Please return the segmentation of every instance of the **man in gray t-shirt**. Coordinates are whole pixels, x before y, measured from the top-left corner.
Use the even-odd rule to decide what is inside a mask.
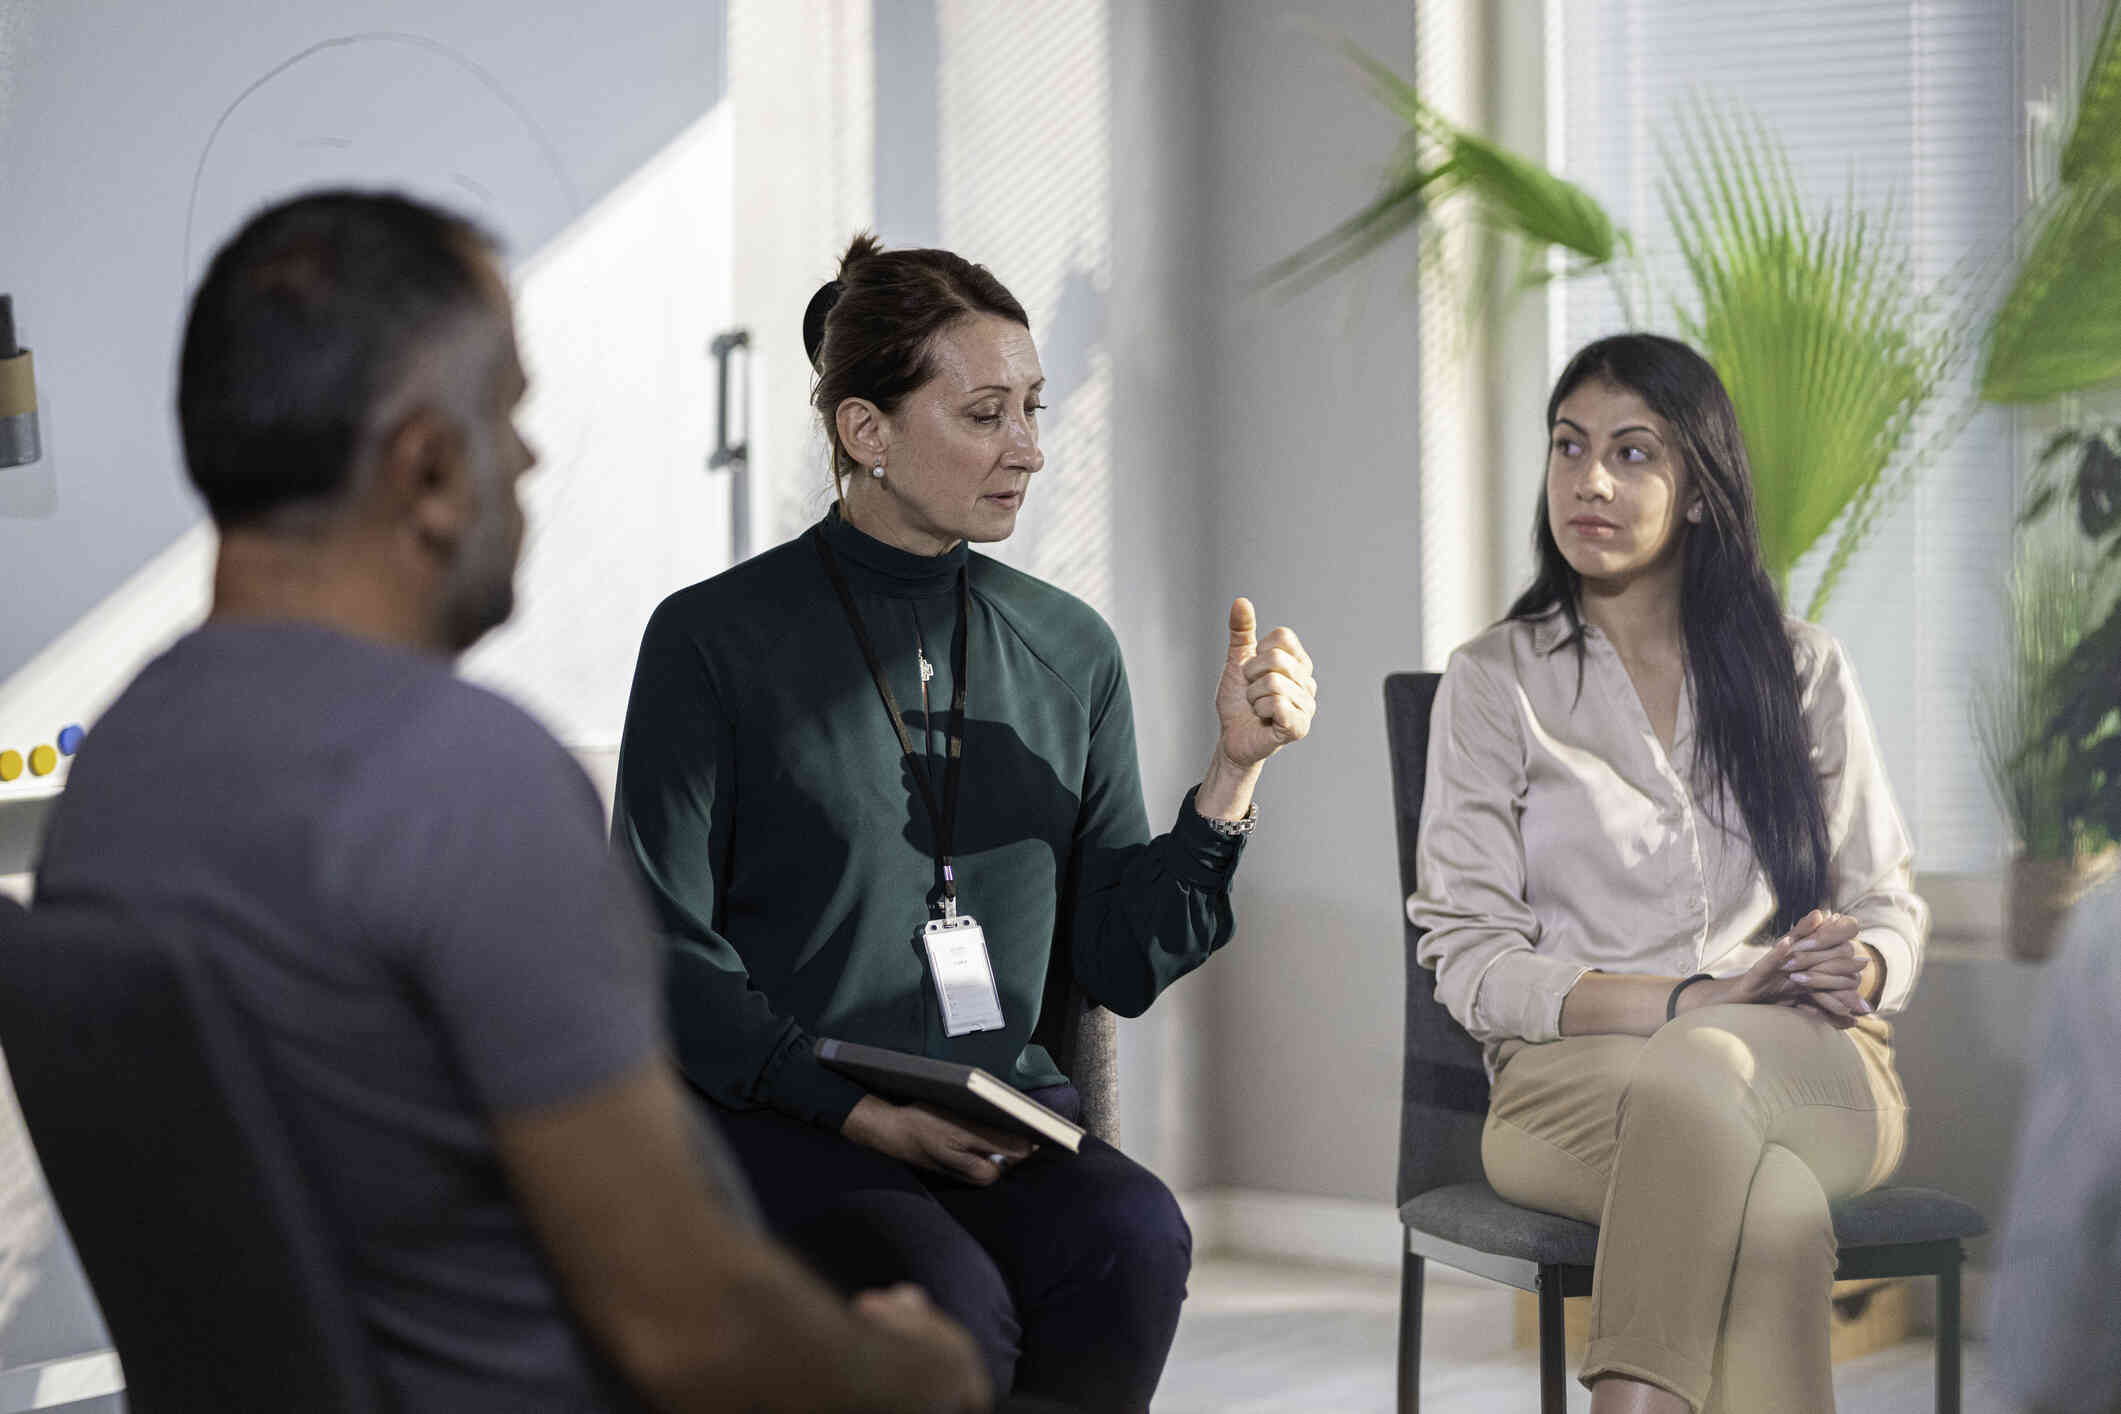
[[[508,615],[524,523],[515,485],[535,460],[511,421],[525,390],[506,292],[484,237],[454,217],[392,196],[324,192],[264,211],[216,255],[194,300],[181,359],[178,406],[188,469],[221,531],[211,619],[147,667],[90,733],[51,825],[37,885],[39,910],[115,900],[194,939],[244,1022],[336,1243],[395,1406],[418,1411],[772,1410],[967,1411],[988,1407],[984,1376],[970,1340],[908,1288],[843,1301],[757,1232],[710,1169],[719,1149],[697,1125],[666,1052],[651,924],[606,852],[595,793],[564,751],[520,710],[453,677],[452,658]]]
[[[595,1091],[662,1050],[650,927],[601,846],[602,811],[584,774],[524,713],[416,653],[297,623],[209,623],[148,666],[95,728],[53,820],[39,879],[39,908],[116,898],[203,939],[216,977],[254,1029],[309,1172],[359,1279],[359,1302],[389,1377],[408,1409],[499,1408],[490,1395],[509,1389],[508,1408],[581,1408],[589,1361],[506,1185],[485,1115],[553,1103]]]
[[[2121,1088],[2113,1083],[2121,1041],[2121,881],[2106,884],[2079,902],[2049,969],[2043,1002],[2034,1017],[2023,1121],[1992,1292],[1989,1353],[1999,1384],[2037,1414],[2121,1414],[2121,1333],[2113,1319],[2112,1292],[2121,1275]]]

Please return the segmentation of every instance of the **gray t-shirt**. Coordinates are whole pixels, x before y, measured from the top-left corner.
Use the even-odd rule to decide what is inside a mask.
[[[586,1095],[664,1047],[658,963],[643,905],[605,850],[600,806],[584,773],[543,729],[502,698],[459,681],[442,662],[309,626],[208,624],[149,665],[89,734],[50,826],[38,882],[38,906],[113,899],[187,927],[254,1031],[301,1158],[339,1243],[386,1380],[407,1410],[575,1411],[631,1407],[565,1311],[551,1275],[507,1188],[489,1128],[492,1115]]]
[[[2023,1120],[1992,1294],[1989,1356],[1999,1384],[2034,1410],[2121,1414],[2121,1335],[2114,1330],[2112,1292],[2121,1271],[2121,1088],[2114,1084],[2117,1051],[2121,1053],[2121,881],[2107,883],[2079,902],[2049,969],[2043,1001],[2033,1021]]]

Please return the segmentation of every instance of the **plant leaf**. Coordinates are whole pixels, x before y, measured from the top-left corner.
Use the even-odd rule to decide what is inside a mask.
[[[1366,207],[1325,234],[1269,267],[1252,281],[1255,287],[1282,285],[1292,292],[1302,290],[1347,267],[1415,225],[1426,208],[1426,191],[1438,177],[1436,171],[1405,171]]]
[[[2121,377],[2121,177],[2082,181],[2053,197],[2016,278],[1990,328],[1980,388],[1983,399],[2001,403],[2040,403],[2058,395],[2093,388]]]
[[[2043,447],[2035,462],[2035,466],[2043,466],[2054,460],[2067,451],[2079,446],[2092,435],[2081,428],[2069,427],[2056,432]]]
[[[2061,486],[2050,484],[2040,488],[2031,498],[2025,508],[2021,511],[2018,519],[2021,525],[2031,524],[2049,509],[2061,491]]]
[[[1840,534],[1808,613],[1818,614],[1850,558],[1909,484],[1924,449],[1910,446],[1916,417],[1934,395],[1959,343],[1956,324],[1935,318],[1907,272],[1907,253],[1889,212],[1875,216],[1848,202],[1820,211],[1806,209],[1784,151],[1761,124],[1697,99],[1664,150],[1663,201],[1695,290],[1696,307],[1679,311],[1680,328],[1717,369],[1736,409],[1753,473],[1763,560],[1777,581],[1837,522]]]
[[[1593,266],[1610,261],[1615,251],[1614,227],[1603,208],[1586,192],[1534,162],[1474,134],[1455,130],[1450,145],[1456,185],[1476,198],[1488,220],[1535,243],[1559,246],[1585,257]]]
[[[1341,47],[1379,99],[1408,125],[1399,158],[1378,196],[1363,210],[1262,273],[1253,283],[1301,288],[1344,268],[1412,227],[1433,225],[1432,216],[1447,203],[1465,202],[1477,221],[1528,242],[1527,261],[1534,264],[1543,250],[1557,245],[1583,258],[1572,274],[1608,263],[1622,242],[1603,207],[1585,191],[1527,158],[1448,121],[1421,97],[1415,85],[1352,42]]]
[[[2062,182],[2121,178],[2121,4],[2110,3],[2080,97],[2076,119],[2059,161]]]

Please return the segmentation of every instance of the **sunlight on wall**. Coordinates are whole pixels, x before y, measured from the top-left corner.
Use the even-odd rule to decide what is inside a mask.
[[[1417,306],[1420,332],[1420,451],[1422,667],[1441,671],[1451,651],[1486,626],[1500,610],[1491,600],[1493,529],[1488,520],[1481,491],[1488,481],[1487,448],[1480,415],[1488,400],[1479,353],[1480,333],[1463,318],[1464,295],[1423,269]],[[1417,7],[1416,86],[1444,114],[1463,121],[1470,113],[1476,97],[1474,22],[1467,9],[1472,0],[1435,0]],[[1471,269],[1476,231],[1460,217],[1445,215],[1442,242],[1451,270]]]
[[[1110,288],[1110,107],[1105,0],[1032,0],[1000,7],[977,0],[938,0],[938,21],[943,43],[940,86],[941,231],[944,244],[992,268],[1027,309],[1049,383],[1041,434],[1047,469],[1033,486],[1015,537],[989,552],[1077,595],[1109,617],[1113,606],[1111,451],[1110,444],[1111,362],[1101,345],[1104,301]]]
[[[853,233],[874,223],[874,93],[872,14],[869,0],[730,0],[730,102],[733,124],[733,320],[751,334],[751,460],[765,517],[756,543],[763,546],[788,540],[814,523],[830,499],[829,457],[808,400],[812,373],[801,340],[801,316],[815,290],[835,273],[835,262]]]
[[[209,602],[216,538],[210,524],[202,523],[181,536],[0,685],[0,723],[93,723],[143,664],[203,619]],[[62,758],[59,771],[42,780],[26,775],[0,786],[0,801],[45,794],[64,781],[70,758]],[[0,873],[15,866],[16,861],[0,861]]]
[[[714,370],[707,344],[729,321],[729,127],[726,102],[707,114],[552,242],[516,267],[518,330],[533,387],[520,421],[543,460],[523,488],[529,522],[515,617],[466,656],[465,676],[506,692],[534,711],[569,747],[616,746],[642,628],[660,598],[731,563],[730,480],[706,472],[716,416]]]
[[[521,422],[543,460],[523,488],[530,526],[521,568],[517,617],[467,656],[466,673],[521,700],[572,747],[616,744],[641,627],[661,595],[727,566],[731,542],[727,482],[704,471],[715,416],[708,339],[728,321],[728,127],[723,104],[706,116],[547,245],[515,263],[519,335],[534,387]],[[177,540],[0,686],[0,721],[92,723],[144,663],[205,616],[216,538],[203,523]],[[61,775],[0,786],[0,797],[47,791]]]

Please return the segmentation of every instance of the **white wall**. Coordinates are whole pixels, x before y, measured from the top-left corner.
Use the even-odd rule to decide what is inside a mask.
[[[1110,616],[1128,666],[1151,828],[1168,827],[1182,793],[1199,779],[1215,737],[1210,697],[1223,652],[1223,604],[1216,601],[1209,534],[1217,522],[1214,445],[1209,435],[1209,370],[1201,354],[1210,334],[1199,319],[1211,285],[1201,245],[1206,238],[1206,68],[1198,39],[1208,6],[1201,0],[1113,0],[1109,20],[1112,108],[1112,279],[1103,336],[1112,364],[1111,445],[1112,555],[1118,587]],[[1220,1182],[1209,1124],[1214,1091],[1216,977],[1227,957],[1175,987],[1144,1017],[1121,1025],[1121,1127],[1128,1150],[1180,1192]]]
[[[1351,274],[1290,300],[1247,293],[1248,280],[1371,196],[1400,125],[1363,91],[1329,41],[1337,31],[1404,72],[1412,69],[1414,25],[1410,7],[1341,0],[1307,6],[1327,35],[1297,27],[1284,0],[1227,0],[1199,36],[1206,53],[1209,192],[1205,298],[1188,336],[1206,371],[1205,470],[1199,489],[1211,596],[1250,595],[1267,623],[1295,626],[1317,665],[1322,694],[1314,736],[1269,764],[1259,792],[1261,820],[1238,882],[1239,939],[1213,967],[1216,1176],[1223,1185],[1362,1199],[1388,1198],[1396,1167],[1403,983],[1400,912],[1380,686],[1386,672],[1419,665],[1416,379],[1417,345],[1411,246],[1395,246]]]

